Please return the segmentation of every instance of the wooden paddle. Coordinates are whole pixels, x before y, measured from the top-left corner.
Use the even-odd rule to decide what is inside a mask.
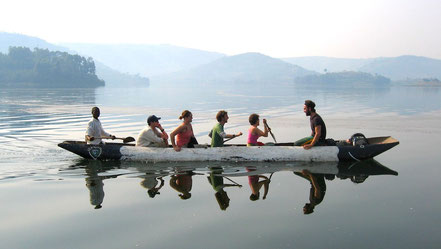
[[[235,137],[232,137],[228,139],[224,140],[224,143],[229,141],[237,137],[238,136],[233,136]]]
[[[225,176],[222,176],[225,178],[234,184],[235,184],[240,187],[242,187],[242,185],[237,183],[238,182],[236,182]]]
[[[135,140],[134,138],[129,136],[130,137],[122,138],[117,137],[113,138],[116,139],[123,140],[123,144],[124,143],[134,142]],[[110,137],[102,137],[102,139],[113,139]]]
[[[267,128],[269,130],[270,134],[274,140],[275,143],[277,143],[276,139],[270,128],[267,123],[266,121],[264,124]]]

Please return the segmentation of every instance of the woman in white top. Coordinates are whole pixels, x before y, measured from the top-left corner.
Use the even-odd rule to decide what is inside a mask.
[[[136,146],[151,147],[167,147],[168,145],[168,135],[162,127],[160,123],[159,122],[159,118],[154,115],[150,115],[147,120],[148,126],[140,132],[140,133],[137,140]]]

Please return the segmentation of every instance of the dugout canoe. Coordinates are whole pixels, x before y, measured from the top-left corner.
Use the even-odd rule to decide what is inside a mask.
[[[179,152],[174,151],[173,148],[136,147],[132,144],[114,143],[109,143],[97,145],[88,145],[84,142],[76,141],[65,141],[57,145],[58,146],[82,157],[90,159],[103,160],[125,160],[151,162],[185,162],[208,161],[229,161],[244,162],[248,161],[263,162],[284,162],[295,161],[316,162],[339,161],[360,161],[372,158],[386,151],[399,144],[399,141],[389,136],[387,137],[376,137],[368,138],[368,144],[353,146],[342,143],[338,143],[334,146],[317,146],[310,149],[306,150],[299,146],[293,146],[293,143],[278,143],[271,146],[260,146],[248,147],[240,144],[232,145],[228,145],[224,147],[211,148],[207,146],[200,145],[196,148],[184,148]]]

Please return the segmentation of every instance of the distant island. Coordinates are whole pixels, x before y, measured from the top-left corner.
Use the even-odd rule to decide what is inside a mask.
[[[295,83],[306,84],[319,84],[336,85],[340,84],[345,85],[349,85],[353,84],[360,85],[383,85],[388,84],[392,81],[390,79],[380,75],[373,75],[369,73],[348,71],[331,73],[320,74],[316,74],[299,77],[295,78]]]
[[[441,81],[437,78],[423,78],[421,79],[411,79],[403,80],[395,82],[395,84],[401,85],[412,86],[432,87],[441,87]]]
[[[104,86],[105,82],[97,77],[96,72],[95,63],[91,57],[87,58],[77,55],[72,55],[66,52],[52,51],[36,48],[32,51],[26,47],[10,47],[8,54],[0,53],[0,87],[7,87],[19,88],[28,87],[49,87],[72,88],[70,87],[80,88],[84,87],[87,88]]]

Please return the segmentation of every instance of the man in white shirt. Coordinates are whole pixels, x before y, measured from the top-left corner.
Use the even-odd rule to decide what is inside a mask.
[[[148,126],[141,131],[138,137],[137,141],[136,146],[151,147],[167,147],[168,145],[168,135],[162,127],[160,123],[159,122],[159,118],[154,115],[152,115],[148,117],[147,122]]]
[[[100,109],[97,107],[93,107],[91,112],[93,117],[89,122],[87,128],[85,137],[87,144],[98,144],[103,143],[102,139],[103,137],[107,137],[113,139],[116,137],[108,133],[103,129],[100,121],[98,118],[100,115]]]

